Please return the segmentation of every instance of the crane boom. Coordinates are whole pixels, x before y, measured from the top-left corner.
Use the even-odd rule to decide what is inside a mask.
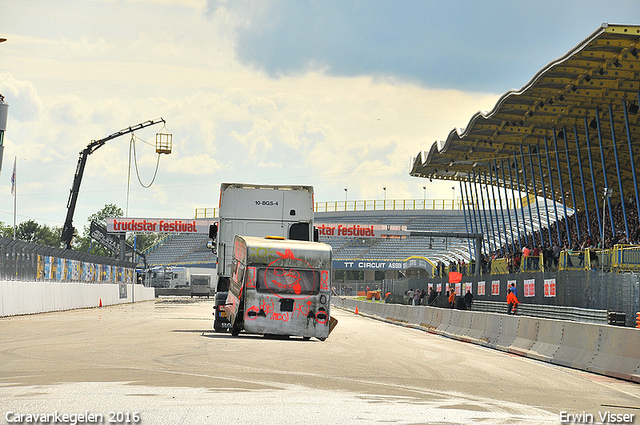
[[[78,196],[81,182],[88,156],[94,152],[108,141],[121,136],[149,126],[157,124],[161,122],[166,123],[163,118],[153,120],[149,120],[144,122],[121,130],[99,140],[92,141],[85,149],[80,152],[79,158],[67,206],[67,213],[62,233],[62,240],[65,244],[67,249],[71,249],[72,242],[74,234],[73,221],[73,217]]]

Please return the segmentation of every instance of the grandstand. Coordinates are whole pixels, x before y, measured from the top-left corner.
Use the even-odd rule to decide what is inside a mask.
[[[338,202],[317,204],[315,216],[316,227],[324,224],[401,226],[409,232],[413,231],[459,233],[469,233],[471,228],[482,226],[492,222],[490,216],[515,222],[524,220],[523,234],[539,227],[537,222],[531,223],[524,209],[506,208],[502,210],[479,210],[472,215],[459,204],[451,204],[451,209],[444,208],[445,202],[433,200],[399,201],[388,200],[382,205],[369,200],[370,210],[357,210],[360,201],[353,201],[351,205],[338,206]],[[472,261],[474,252],[473,241],[456,237],[442,237],[404,236],[370,238],[320,235],[320,241],[331,245],[333,250],[334,268],[340,269],[344,262],[355,261],[377,262],[384,261],[402,262],[412,257],[422,257],[434,266],[438,261],[446,264]],[[148,265],[196,266],[212,267],[216,261],[216,256],[206,246],[209,238],[204,234],[171,234],[146,251]],[[513,227],[514,239],[508,234],[501,235],[499,244],[518,243],[519,229]],[[484,252],[498,244],[490,238],[491,234],[485,231]],[[215,216],[215,209],[209,209],[209,215]],[[426,268],[431,273],[431,266]]]
[[[216,256],[206,245],[208,238],[206,234],[188,234],[170,234],[168,235],[145,252],[147,263],[148,266],[161,265],[184,266],[199,266],[214,267],[216,262]]]
[[[408,237],[364,239],[355,237],[335,236],[321,236],[320,241],[331,245],[333,249],[333,259],[338,260],[404,260],[412,256],[424,257],[432,262],[468,258],[468,241],[457,238],[442,238]],[[316,224],[337,223],[374,225],[405,226],[408,230],[466,233],[464,212],[460,210],[403,210],[395,211],[383,210],[381,211],[357,211],[317,213],[315,217]]]

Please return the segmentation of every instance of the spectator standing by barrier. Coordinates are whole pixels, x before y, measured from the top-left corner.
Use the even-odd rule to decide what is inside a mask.
[[[455,308],[456,295],[454,286],[453,288],[452,286],[450,289],[448,301],[449,301],[450,308]]]
[[[513,314],[515,315],[517,311],[517,306],[519,303],[514,293],[509,289],[507,292],[507,300],[508,314]]]
[[[511,283],[510,287],[508,288],[517,298],[517,288],[515,284],[516,283]]]
[[[421,290],[420,289],[416,289],[414,296],[414,306],[419,306],[422,294]]]
[[[431,306],[432,306],[435,301],[435,300],[437,297],[437,292],[433,289],[435,288],[431,288],[430,291],[428,299],[428,305]]]
[[[473,300],[473,296],[470,290],[467,290],[467,292],[464,297],[465,302],[466,310],[471,310]]]

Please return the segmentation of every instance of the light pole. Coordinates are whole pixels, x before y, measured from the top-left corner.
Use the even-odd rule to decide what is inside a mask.
[[[602,233],[602,237],[601,242],[603,250],[604,250],[604,233],[606,222],[606,211],[605,207],[608,199],[612,196],[612,193],[613,189],[611,188],[606,188],[605,186],[603,193],[603,214]]]
[[[606,219],[606,211],[605,207],[607,202],[607,199],[611,197],[613,189],[605,187],[603,193],[603,217],[602,227],[601,250],[602,248],[600,261],[601,267],[601,272],[604,273],[604,257],[605,251],[604,238],[604,234]],[[612,230],[613,233],[613,227]]]
[[[384,198],[383,205],[383,209],[386,210],[386,187],[383,187]]]
[[[345,194],[345,211],[347,211],[347,199],[348,189],[346,188],[344,188]]]
[[[426,202],[427,194],[427,190],[426,186],[423,186],[424,194],[423,209],[426,209]]]
[[[452,198],[452,209],[455,209],[455,186],[452,186],[451,188],[453,193]]]

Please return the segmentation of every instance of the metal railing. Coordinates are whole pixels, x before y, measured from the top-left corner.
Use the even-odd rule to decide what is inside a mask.
[[[414,210],[459,210],[463,209],[463,204],[461,199],[388,199],[384,200],[369,200],[337,201],[316,202],[314,205],[314,212],[343,212],[366,211],[391,211]],[[195,208],[195,218],[215,218],[219,217],[218,208]]]
[[[574,307],[531,304],[526,304],[520,303],[518,306],[518,315],[559,320],[566,320],[590,323],[605,324],[609,324],[609,312],[606,310],[599,310]],[[477,301],[473,302],[472,310],[476,311],[500,313],[507,313],[507,307],[506,302],[484,301]]]
[[[0,238],[0,279],[23,281],[47,281],[70,282],[103,283],[132,283],[135,275],[135,264],[128,262],[84,253],[76,251],[50,247],[7,238]]]

